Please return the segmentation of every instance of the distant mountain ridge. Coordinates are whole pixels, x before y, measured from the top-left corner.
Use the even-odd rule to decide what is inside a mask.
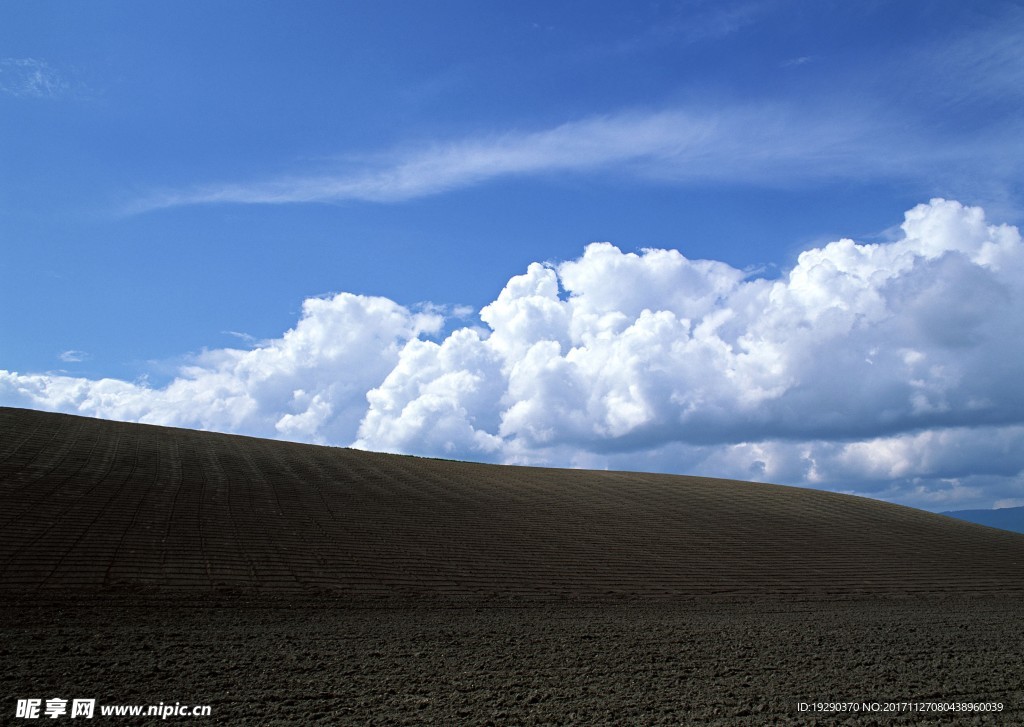
[[[979,524],[1024,534],[1024,506],[986,510],[969,510],[947,511],[940,514]]]
[[[710,595],[852,596],[1024,592],[1024,536],[867,498],[799,488],[688,476],[487,465],[342,449],[0,407],[0,592],[53,590],[286,593],[326,594],[343,599],[547,600],[685,598]]]

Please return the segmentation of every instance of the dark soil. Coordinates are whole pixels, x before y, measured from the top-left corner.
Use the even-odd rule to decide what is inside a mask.
[[[708,599],[672,604],[622,604],[501,607],[353,607],[335,602],[232,599],[178,604],[156,599],[81,600],[67,603],[10,599],[3,605],[0,686],[5,697],[1,722],[32,723],[13,719],[16,698],[95,698],[98,704],[210,704],[211,716],[205,719],[169,718],[170,722],[261,725],[570,724],[1019,724],[1024,721],[1024,625],[1017,600],[993,598],[917,598],[900,600],[716,602]],[[916,712],[830,715],[798,712],[799,701],[1002,702],[1003,712],[985,715]],[[131,717],[105,720],[130,725]],[[154,725],[154,717],[133,722]]]
[[[980,592],[1024,595],[1024,536],[888,503],[815,490],[705,478],[638,473],[512,467],[426,459],[0,408],[0,590],[137,589],[214,592],[240,590],[269,594],[329,593],[341,597],[464,599],[676,598],[712,594],[855,596]]]
[[[153,725],[160,717],[100,717],[102,705],[210,705],[208,718],[170,717],[169,722],[260,725],[773,724],[1024,724],[1024,536],[894,505],[826,492],[696,477],[507,467],[422,459],[0,408],[0,724],[51,724],[16,717],[17,699],[96,699],[96,721]],[[909,704],[904,710],[829,714],[799,709],[814,702]],[[997,713],[919,711],[937,703],[1003,704]]]

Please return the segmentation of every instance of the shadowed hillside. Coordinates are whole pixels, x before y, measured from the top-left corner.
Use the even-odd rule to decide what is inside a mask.
[[[1024,586],[1024,536],[871,500],[811,490],[696,477],[484,465],[381,454],[5,408],[0,408],[0,589],[13,590],[105,588],[232,589],[267,592],[330,592],[352,597],[552,598],[643,596],[669,597],[717,593],[856,595],[884,593],[1021,591]]]

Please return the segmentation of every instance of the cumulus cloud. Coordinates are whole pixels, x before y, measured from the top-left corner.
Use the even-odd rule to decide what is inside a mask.
[[[906,212],[900,240],[866,245],[845,239],[803,252],[793,267],[778,279],[759,279],[721,262],[689,259],[676,250],[623,251],[609,243],[591,243],[577,260],[531,265],[478,313],[482,326],[461,326],[442,338],[444,307],[412,311],[385,299],[347,295],[307,300],[297,327],[250,350],[225,349],[205,353],[162,390],[117,381],[0,373],[0,401],[11,404],[417,454],[501,462],[688,472],[838,489],[939,509],[987,505],[1024,496],[1024,388],[1018,370],[1024,355],[1024,246],[1017,228],[987,223],[982,209],[938,199]]]
[[[0,403],[86,414],[107,418],[325,443],[352,442],[366,406],[366,392],[381,382],[398,361],[401,348],[420,335],[438,332],[443,320],[432,313],[415,313],[389,300],[342,293],[332,297],[306,299],[298,324],[282,336],[250,350],[220,349],[202,353],[163,389],[112,379],[90,380],[72,377],[0,371]]]
[[[489,336],[452,337],[430,348],[431,363],[446,358],[445,376],[453,373],[452,364],[470,360],[459,372],[479,379],[501,370],[502,421],[494,433],[528,451],[568,444],[606,452],[652,447],[675,441],[712,444],[771,439],[843,439],[940,426],[997,424],[1021,417],[1024,389],[1016,383],[1016,352],[1021,351],[1020,240],[1015,228],[986,226],[981,210],[939,200],[908,212],[899,243],[865,245],[844,239],[802,254],[793,269],[780,280],[747,279],[742,272],[719,262],[689,260],[675,250],[624,253],[608,243],[591,244],[580,259],[548,267],[534,263],[479,314],[490,329]],[[390,437],[407,428],[402,415],[413,394],[433,381],[432,366],[397,367],[372,395],[368,421],[388,416]],[[419,438],[413,426],[401,441],[411,447]]]

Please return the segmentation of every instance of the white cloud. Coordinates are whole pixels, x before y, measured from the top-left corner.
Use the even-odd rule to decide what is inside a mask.
[[[780,63],[780,67],[789,68],[800,66],[810,62],[813,60],[813,56],[798,56],[786,60]]]
[[[1012,272],[1019,267],[1019,239],[1012,228],[987,228],[979,210],[966,210],[955,203],[938,202],[908,212],[904,240],[887,245],[858,245],[848,239],[805,252],[784,280],[745,280],[741,272],[721,263],[688,260],[676,251],[652,250],[626,255],[607,243],[590,245],[581,258],[550,269],[534,263],[525,274],[512,279],[496,301],[480,312],[492,335],[476,343],[483,357],[500,367],[508,385],[500,434],[532,448],[579,442],[596,451],[649,446],[677,440],[715,443],[770,438],[849,437],[962,422],[989,423],[1015,418],[1024,410],[1012,367],[994,363],[1019,348],[1021,316],[996,315],[1020,301],[1020,290]]]
[[[821,103],[816,111],[776,104],[621,113],[588,118],[533,132],[512,131],[504,134],[439,143],[423,148],[379,155],[361,169],[316,175],[300,174],[263,181],[213,185],[158,193],[136,202],[128,211],[139,212],[183,205],[220,203],[271,204],[350,201],[395,202],[473,186],[502,177],[604,171],[674,183],[714,181],[782,185],[829,179],[896,179],[934,182],[950,177],[950,170],[983,170],[997,182],[1019,172],[1019,155],[1006,154],[1008,148],[1020,148],[1020,128],[1005,128],[967,139],[931,138],[920,124],[898,119],[891,109],[871,114],[865,103],[854,109]]]
[[[723,86],[720,74],[681,73],[674,103],[656,108],[614,108],[603,114],[564,118],[564,123],[535,128],[495,127],[485,132],[367,154],[340,149],[344,164],[294,167],[289,172],[244,179],[215,181],[152,193],[128,206],[128,213],[192,204],[274,204],[358,201],[389,203],[439,194],[510,177],[602,172],[602,179],[620,181],[641,178],[679,184],[713,182],[775,186],[808,185],[824,180],[903,184],[915,194],[969,195],[1000,203],[1019,216],[1024,130],[1019,110],[1024,83],[1024,54],[1020,54],[1024,13],[1015,3],[1003,4],[980,13],[967,13],[957,31],[930,38],[909,28],[903,40],[855,56],[839,51],[764,60],[786,71],[765,79],[756,89]],[[667,6],[652,12],[656,20],[639,34],[619,43],[601,43],[583,55],[651,54],[652,49],[718,39],[778,12],[775,2],[701,2]],[[816,73],[793,75],[793,70],[814,64]],[[876,8],[869,3],[854,15],[872,14]]]
[[[228,335],[238,339],[249,345],[256,344],[257,342],[257,338],[245,332],[229,331],[222,331],[223,335]]]
[[[483,327],[459,326],[441,340],[444,307],[424,305],[417,313],[385,299],[347,295],[307,300],[295,329],[251,349],[207,351],[162,390],[116,381],[0,372],[0,402],[103,416],[438,456],[506,462],[687,472],[825,487],[941,509],[987,505],[1024,496],[1024,386],[1018,371],[1024,356],[1024,246],[1016,228],[988,224],[981,209],[935,199],[906,213],[900,240],[874,245],[841,240],[802,253],[794,267],[777,280],[758,279],[719,261],[690,260],[674,249],[624,253],[609,243],[590,244],[580,258],[557,264],[532,264],[479,313]]]
[[[168,385],[161,389],[110,379],[94,380],[38,374],[23,375],[0,371],[0,400],[7,404],[81,413],[100,417],[319,442],[352,442],[366,407],[366,392],[380,383],[397,362],[402,346],[422,333],[435,333],[443,321],[438,315],[413,313],[389,300],[342,293],[332,297],[306,299],[299,323],[281,337],[249,350],[223,349],[203,352]]]
[[[913,81],[917,93],[928,93],[953,104],[977,104],[995,101],[1012,105],[1016,108],[1024,94],[1024,57],[1019,51],[1024,38],[1024,9],[1017,3],[1008,3],[992,14],[989,22],[967,30],[955,38],[945,37],[909,52],[904,62],[892,70]]]
[[[44,98],[54,98],[69,92],[70,86],[59,73],[43,60],[31,58],[0,58],[0,92],[17,97]]]
[[[88,353],[81,351],[72,349],[61,352],[58,357],[61,361],[69,363],[78,363],[83,361],[90,357]]]

